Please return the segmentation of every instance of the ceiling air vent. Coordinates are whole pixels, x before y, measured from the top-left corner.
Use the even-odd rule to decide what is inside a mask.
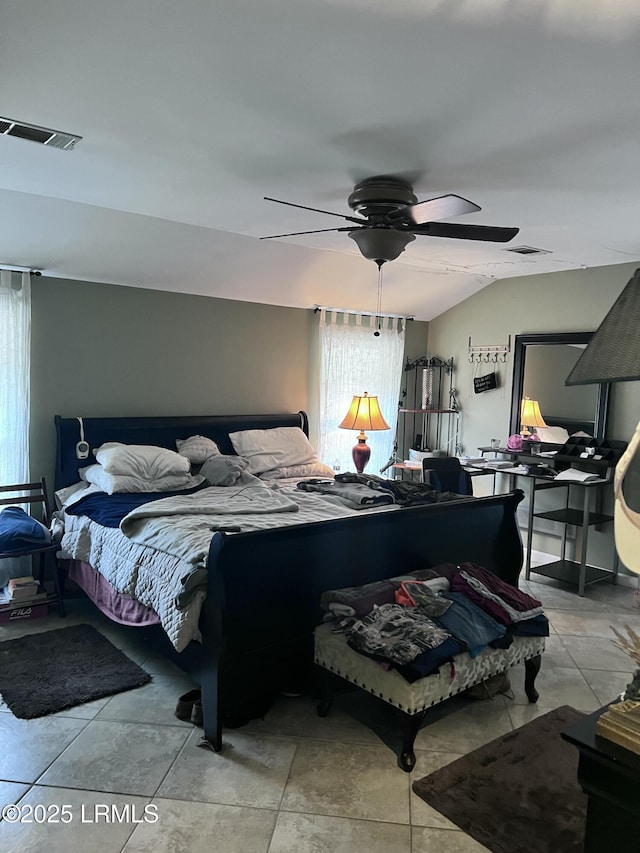
[[[66,133],[49,128],[42,127],[6,118],[0,116],[0,135],[12,136],[46,145],[50,147],[66,150],[71,150],[82,137],[74,134]]]
[[[552,252],[549,250],[545,250],[529,246],[524,245],[522,246],[511,247],[504,250],[506,251],[522,255],[535,255],[548,254]]]

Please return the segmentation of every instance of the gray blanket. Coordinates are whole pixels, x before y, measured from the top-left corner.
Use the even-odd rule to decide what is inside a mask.
[[[335,480],[311,479],[297,483],[297,488],[304,491],[316,492],[336,498],[351,508],[359,510],[368,507],[395,503],[392,494],[370,486],[369,484],[340,482]]]

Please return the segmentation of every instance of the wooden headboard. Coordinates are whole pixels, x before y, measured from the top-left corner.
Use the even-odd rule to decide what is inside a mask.
[[[81,440],[80,423],[77,417],[67,418],[56,415],[55,420],[57,443],[56,451],[55,490],[63,488],[79,481],[78,469],[95,463],[94,450],[107,441],[113,441],[128,444],[144,444],[176,449],[175,439],[185,439],[193,435],[200,435],[213,439],[224,454],[236,454],[228,435],[236,431],[254,429],[266,429],[285,426],[298,426],[308,435],[308,418],[304,411],[293,413],[254,415],[95,418],[82,418],[84,437],[90,447],[89,457],[81,460],[76,457],[76,445]]]
[[[585,432],[590,436],[594,436],[596,427],[594,420],[582,420],[563,417],[557,417],[545,414],[545,421],[549,427],[556,426],[565,428],[570,436],[579,431]]]

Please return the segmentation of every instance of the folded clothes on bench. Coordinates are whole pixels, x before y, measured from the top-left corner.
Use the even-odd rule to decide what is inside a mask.
[[[409,663],[425,650],[437,647],[451,636],[449,632],[438,625],[418,608],[408,608],[401,605],[388,603],[375,608],[362,619],[356,620],[345,631],[348,643],[355,650],[382,657],[394,663],[403,664]]]
[[[474,564],[464,563],[459,567],[449,563],[434,570],[423,570],[361,586],[329,591],[322,595],[323,605],[338,622],[334,629],[343,632],[350,647],[384,665],[397,668],[409,682],[432,672],[464,649],[473,659],[487,647],[508,649],[516,636],[547,637],[550,630],[540,602]],[[428,578],[440,569],[451,578],[451,592],[447,577]],[[430,589],[431,583],[440,588],[437,593]]]
[[[340,616],[348,615],[360,617],[366,616],[374,607],[395,602],[395,592],[403,581],[410,580],[436,580],[444,578],[447,582],[443,584],[441,579],[432,589],[449,589],[448,579],[454,575],[458,570],[455,564],[443,564],[434,568],[424,569],[382,580],[358,586],[325,591],[321,595],[320,605],[328,613],[335,609],[332,605],[344,605],[339,610]],[[351,608],[353,612],[344,611],[344,607]]]
[[[451,582],[452,589],[463,593],[476,604],[504,625],[509,626],[515,622],[526,620],[542,614],[543,609],[540,601],[504,581],[481,567],[469,562],[465,562],[460,564],[460,571],[455,574]]]

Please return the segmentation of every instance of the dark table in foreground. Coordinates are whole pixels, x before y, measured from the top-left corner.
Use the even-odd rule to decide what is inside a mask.
[[[597,719],[607,710],[606,706],[573,724],[561,734],[563,738],[578,748],[580,755],[579,759],[578,780],[588,799],[585,839],[585,853],[602,853],[612,850],[622,853],[640,853],[640,755],[630,751],[596,734]]]

